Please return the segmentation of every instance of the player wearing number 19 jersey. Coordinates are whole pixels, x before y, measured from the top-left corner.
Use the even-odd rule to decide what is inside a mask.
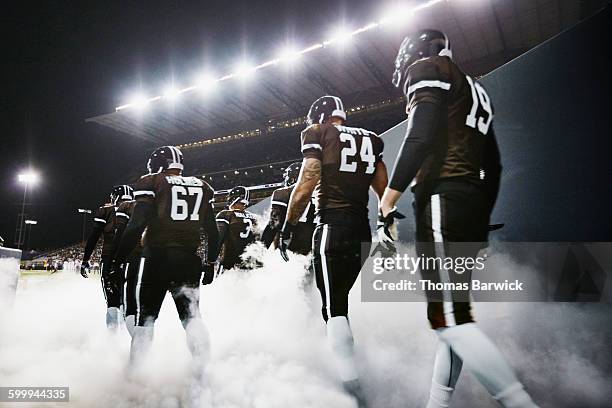
[[[135,330],[132,340],[131,359],[140,358],[152,339],[153,327],[166,293],[171,293],[182,324],[186,331],[188,344],[196,363],[200,366],[207,355],[208,335],[199,310],[199,288],[202,270],[209,270],[216,260],[218,252],[218,233],[215,223],[212,205],[213,189],[200,178],[182,176],[183,158],[179,149],[172,146],[164,146],[154,151],[148,163],[149,172],[136,183],[134,190],[136,204],[122,238],[115,261],[123,264],[146,228],[135,290],[136,304]],[[207,261],[203,265],[196,252],[201,240],[201,229],[208,235]]]
[[[422,30],[405,37],[398,53],[393,81],[394,85],[403,89],[407,99],[408,129],[388,187],[385,191],[381,205],[379,236],[385,241],[389,227],[397,216],[395,204],[414,178],[414,209],[416,229],[417,253],[432,258],[475,258],[482,244],[487,242],[489,218],[497,197],[501,172],[500,157],[492,125],[493,111],[489,95],[481,85],[463,72],[453,61],[449,38],[438,30]],[[468,295],[464,292],[429,291],[427,315],[440,340],[436,356],[428,408],[448,407],[464,361],[472,373],[504,407],[531,408],[535,406],[498,349],[474,324]],[[456,283],[469,284],[472,272],[433,267],[421,269],[423,278],[438,283]]]
[[[328,339],[340,377],[346,389],[356,397],[360,407],[365,406],[353,355],[353,337],[348,321],[348,295],[368,254],[371,238],[368,214],[369,191],[370,187],[381,197],[387,182],[386,166],[382,160],[383,142],[375,133],[365,129],[345,126],[346,115],[340,98],[333,96],[323,96],[313,103],[307,117],[309,125],[302,133],[302,153],[304,157],[298,180],[291,195],[284,227],[281,233],[280,249],[283,254],[290,246],[297,223],[314,194],[319,222],[313,235],[313,259],[316,283],[322,298],[322,313],[327,326]]]

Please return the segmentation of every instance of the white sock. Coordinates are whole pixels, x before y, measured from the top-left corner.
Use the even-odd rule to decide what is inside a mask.
[[[149,350],[153,342],[154,328],[152,324],[145,326],[134,326],[133,336],[131,341],[130,354],[130,364],[133,366],[140,366]]]
[[[515,384],[520,383],[513,371],[499,350],[487,336],[473,323],[469,323],[437,330],[439,338],[452,348],[455,353],[462,359],[465,366],[483,385],[492,396],[497,397],[500,403],[504,404],[506,400],[511,401],[519,401],[521,405],[503,405],[514,408],[531,408],[536,406],[531,399],[523,389],[517,390]],[[508,399],[504,394],[511,390],[512,398]],[[518,399],[514,393],[518,393],[522,396]]]
[[[203,371],[209,359],[210,351],[210,343],[208,330],[202,318],[198,316],[189,320],[184,326],[186,334],[187,345],[193,357],[195,368],[199,372]]]
[[[352,333],[346,317],[342,316],[331,317],[327,322],[327,338],[331,348],[336,366],[342,381],[347,382],[358,379],[357,371],[354,359],[354,343]]]
[[[121,313],[119,308],[115,307],[108,307],[106,313],[106,322],[107,328],[115,330],[118,328],[120,319],[119,318],[120,313]]]
[[[536,404],[532,400],[528,394],[524,389],[521,383],[518,382],[503,391],[499,394],[494,396],[495,399],[498,400],[501,405],[506,408],[538,408]]]
[[[427,408],[445,408],[450,406],[450,400],[461,371],[463,363],[460,357],[443,341],[439,341],[435,361],[429,400]]]
[[[132,338],[134,337],[135,317],[134,315],[128,315],[127,317],[126,315],[125,321],[126,327],[129,333]]]

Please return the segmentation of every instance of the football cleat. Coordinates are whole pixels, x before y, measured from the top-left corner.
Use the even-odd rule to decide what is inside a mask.
[[[307,117],[307,123],[309,126],[316,123],[320,124],[330,117],[338,117],[346,121],[346,113],[344,110],[343,103],[339,97],[327,95],[319,98],[310,107]]]

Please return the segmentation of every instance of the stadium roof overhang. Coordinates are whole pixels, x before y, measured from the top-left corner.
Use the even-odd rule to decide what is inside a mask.
[[[400,96],[390,83],[396,51],[405,32],[410,29],[432,27],[444,30],[450,36],[455,59],[471,75],[481,75],[488,72],[574,24],[581,18],[581,2],[577,0],[556,0],[548,1],[512,0],[503,1],[481,0],[477,1],[449,0],[445,1],[431,1],[431,5],[418,11],[403,28],[382,26],[363,32],[344,45],[330,44],[303,55],[289,67],[279,63],[258,69],[249,79],[229,78],[218,83],[217,89],[206,96],[198,89],[187,89],[171,103],[162,97],[148,103],[146,109],[140,110],[129,106],[86,120],[111,129],[158,143],[183,143],[195,140],[205,140],[247,129],[267,129],[271,123],[305,115],[312,101],[324,94],[334,94],[343,98],[345,107],[372,103]]]

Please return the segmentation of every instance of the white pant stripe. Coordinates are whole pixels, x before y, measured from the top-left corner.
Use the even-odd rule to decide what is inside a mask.
[[[328,272],[327,265],[327,261],[325,253],[327,244],[328,236],[328,226],[327,224],[323,226],[323,229],[320,247],[320,252],[322,269],[322,273],[324,282],[325,292],[325,301],[326,311],[328,319],[332,318],[331,311],[331,305],[330,288]]]
[[[136,312],[135,325],[138,325],[140,316],[141,309],[140,300],[141,285],[143,272],[145,263],[145,259],[146,258],[142,257],[140,262],[138,275],[137,282],[135,290],[136,306]]]
[[[436,256],[445,259],[444,246],[444,242],[441,225],[442,225],[440,195],[436,194],[431,196],[431,219],[434,242],[434,251],[436,252],[440,251],[441,253],[436,253]],[[443,309],[445,321],[447,327],[455,326],[456,324],[451,293],[447,290],[443,290]],[[450,277],[447,269],[443,267],[444,263],[443,261],[439,272],[442,283],[450,283]]]

